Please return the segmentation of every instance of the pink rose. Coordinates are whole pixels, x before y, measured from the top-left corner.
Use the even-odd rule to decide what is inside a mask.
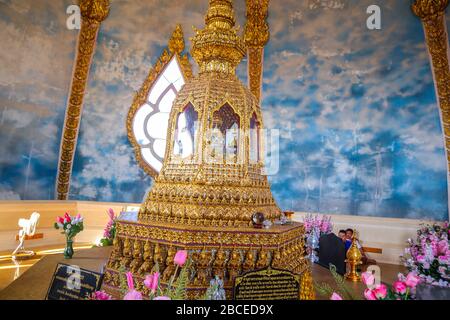
[[[141,293],[133,289],[134,290],[131,290],[125,295],[123,300],[143,300],[143,298]]]
[[[177,265],[181,267],[184,265],[187,259],[188,252],[185,250],[179,250],[176,254],[174,258],[174,262],[176,266]]]
[[[361,274],[362,282],[367,286],[371,286],[373,285],[375,281],[375,277],[374,277],[373,273],[369,272],[365,272]]]
[[[330,300],[334,300],[338,301],[339,300],[343,300],[343,299],[340,295],[335,292],[334,292],[331,297]]]
[[[382,299],[386,298],[387,294],[387,288],[384,284],[380,284],[373,290],[375,295],[377,298],[378,299]]]
[[[367,289],[364,291],[364,295],[367,301],[368,300],[377,300],[377,297],[375,295],[373,290]]]
[[[169,297],[165,296],[159,296],[161,297],[156,297],[152,300],[171,300]]]
[[[57,220],[58,223],[63,224],[64,224],[64,218],[60,217],[58,217]]]
[[[417,275],[412,272],[410,272],[407,276],[405,282],[406,285],[411,288],[415,288],[420,282],[422,280]]]
[[[405,283],[401,281],[396,281],[393,285],[394,291],[399,294],[403,294],[402,295],[406,293],[407,287]]]

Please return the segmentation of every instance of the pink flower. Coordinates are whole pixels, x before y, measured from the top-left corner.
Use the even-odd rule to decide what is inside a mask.
[[[103,291],[96,291],[93,295],[93,299],[96,300],[112,300],[112,296]]]
[[[174,258],[174,263],[180,267],[184,265],[187,259],[188,252],[185,250],[179,250],[176,254]]]
[[[64,218],[60,217],[57,218],[57,223],[64,224]]]
[[[417,256],[416,258],[418,263],[425,263],[425,257],[422,255],[417,255]]]
[[[384,284],[380,284],[373,290],[375,295],[377,299],[382,299],[386,298],[387,294],[387,288]]]
[[[339,300],[343,300],[343,299],[340,295],[335,292],[334,292],[331,297],[330,300],[337,300],[335,301]]]
[[[364,291],[364,295],[367,301],[368,300],[377,300],[377,297],[375,295],[373,290],[367,289]]]
[[[362,282],[367,286],[371,286],[373,285],[375,281],[375,277],[374,277],[373,273],[369,272],[365,272],[361,274]]]
[[[127,284],[129,289],[128,293],[125,295],[124,300],[142,300],[142,294],[134,289],[134,287],[133,276],[131,272],[127,272],[126,275],[127,280]]]
[[[393,285],[394,291],[399,294],[403,294],[402,295],[406,293],[407,287],[405,283],[401,281],[396,281]]]
[[[134,289],[130,291],[125,295],[123,300],[143,300],[142,294]]]
[[[108,215],[110,218],[110,220],[114,220],[115,216],[115,214],[112,208],[110,208],[107,213],[108,213]]]
[[[161,297],[156,297],[152,300],[171,300],[169,297],[165,296],[159,296]]]
[[[147,275],[144,281],[144,285],[149,289],[153,287],[153,275]]]
[[[420,277],[418,277],[415,273],[411,272],[407,275],[405,282],[406,285],[411,288],[415,288],[420,282],[421,281]]]
[[[65,220],[69,223],[71,222],[71,218],[69,214],[66,212],[64,216]]]
[[[444,255],[445,255],[449,248],[448,241],[449,240],[441,240],[440,242],[439,240],[438,247],[438,253]]]
[[[144,281],[144,285],[149,289],[150,289],[152,293],[155,293],[158,287],[159,278],[160,274],[157,272],[156,272],[151,275],[147,275]]]

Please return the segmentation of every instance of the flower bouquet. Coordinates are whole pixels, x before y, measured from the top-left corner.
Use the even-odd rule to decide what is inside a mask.
[[[103,238],[100,241],[100,246],[104,247],[107,246],[111,246],[113,243],[115,237],[116,229],[116,217],[114,211],[110,208],[107,212],[108,215],[110,219],[109,220],[104,230]]]
[[[75,236],[83,230],[83,217],[79,214],[75,217],[71,217],[66,211],[64,217],[58,217],[54,225],[55,229],[62,230],[62,234],[66,235],[66,247],[64,251],[64,257],[67,259],[71,259],[74,253],[73,246],[73,240]]]
[[[333,226],[331,222],[331,216],[322,215],[324,216],[308,214],[304,217],[304,221],[303,221],[305,229],[306,234],[309,234],[313,232],[320,236],[322,235],[331,233],[333,229]]]
[[[398,276],[398,280],[392,285],[392,288],[388,288],[386,285],[381,283],[377,284],[376,283],[373,273],[369,272],[365,272],[361,274],[362,281],[368,288],[364,292],[365,300],[411,300],[414,296],[417,285],[419,284],[421,280],[415,273],[411,272],[406,276],[400,273]]]
[[[450,261],[449,236],[449,225],[447,221],[442,225],[435,224],[431,225],[423,224],[418,231],[416,240],[408,239],[408,246],[405,250],[405,254],[401,258],[404,264],[411,272],[415,272],[425,283],[436,286],[443,287],[450,287],[450,273],[449,269]]]
[[[312,263],[319,261],[315,251],[315,250],[319,248],[319,239],[322,235],[331,233],[333,228],[331,222],[331,216],[324,216],[308,214],[304,218],[304,224],[306,236],[307,251],[309,258]]]

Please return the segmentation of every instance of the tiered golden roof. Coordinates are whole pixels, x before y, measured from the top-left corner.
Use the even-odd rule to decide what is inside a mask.
[[[163,167],[141,211],[140,217],[141,221],[163,221],[186,224],[212,226],[249,226],[253,213],[262,212],[266,218],[273,220],[279,216],[280,212],[272,196],[267,178],[263,173],[263,149],[256,146],[251,146],[250,132],[252,119],[258,124],[259,134],[261,141],[262,117],[260,108],[255,98],[248,88],[242,84],[235,74],[235,69],[245,54],[243,42],[237,33],[231,0],[210,0],[210,6],[205,19],[206,28],[197,31],[192,40],[192,55],[200,66],[199,75],[188,80],[178,94],[173,106],[169,120],[168,140]],[[211,147],[218,114],[223,111],[224,119],[219,119],[221,124],[233,117],[240,130],[236,141],[237,153],[233,159],[217,159],[216,150]],[[190,157],[182,158],[174,153],[178,116],[191,105],[198,117],[198,124],[194,139],[195,150]],[[258,148],[258,159],[251,161],[250,152],[251,147]]]

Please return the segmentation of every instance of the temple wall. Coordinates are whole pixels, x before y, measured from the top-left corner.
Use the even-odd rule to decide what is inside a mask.
[[[109,220],[106,211],[111,207],[118,215],[124,206],[133,204],[111,203],[103,203],[72,201],[0,201],[0,252],[12,250],[19,244],[15,239],[19,229],[17,223],[20,218],[29,218],[32,212],[38,212],[41,216],[36,232],[45,234],[43,239],[39,239],[26,241],[25,247],[38,247],[63,244],[65,243],[65,236],[61,234],[59,230],[54,229],[54,225],[57,216],[62,216],[66,211],[71,215],[75,215],[79,213],[84,217],[84,231],[75,237],[75,242],[86,243],[96,243],[103,235],[103,230]]]
[[[271,2],[269,17],[272,37],[265,50],[264,78],[262,108],[266,127],[280,130],[280,142],[276,149],[280,154],[279,171],[270,178],[275,199],[283,210],[320,212],[325,214],[395,218],[448,220],[447,171],[435,92],[420,20],[412,14],[408,2],[397,1],[380,4],[383,16],[382,30],[367,31],[365,11],[371,0],[350,0],[341,8],[323,8],[319,4],[308,6],[309,1],[284,0]],[[9,44],[0,47],[0,200],[53,200],[59,147],[78,31],[66,28],[66,9],[73,1],[20,0],[0,2],[0,39]],[[186,39],[193,35],[192,25],[202,27],[207,1],[112,1],[110,15],[101,27],[88,85],[73,171],[70,199],[84,201],[125,202],[141,202],[152,181],[138,166],[126,135],[125,119],[134,94],[164,47],[176,23],[182,23]],[[236,1],[236,13],[241,27],[245,21],[245,1]],[[237,74],[246,83],[245,60]],[[447,11],[447,24],[450,25],[450,15]]]

